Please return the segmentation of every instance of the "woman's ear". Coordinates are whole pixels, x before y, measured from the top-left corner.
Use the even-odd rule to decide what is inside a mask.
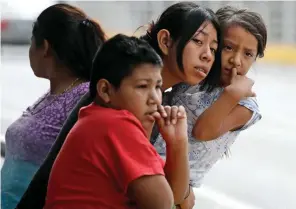
[[[157,34],[157,37],[158,45],[160,49],[164,55],[168,55],[169,51],[170,46],[171,48],[172,43],[171,36],[170,38],[170,33],[169,31],[165,29],[161,29]]]
[[[43,56],[46,57],[49,55],[50,55],[50,49],[51,51],[50,46],[50,45],[48,41],[45,39],[44,38],[43,45]]]

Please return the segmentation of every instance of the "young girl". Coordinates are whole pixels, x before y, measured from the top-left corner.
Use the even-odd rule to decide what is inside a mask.
[[[38,17],[33,27],[32,34],[32,40],[29,52],[30,65],[36,77],[48,79],[50,84],[50,89],[33,104],[25,110],[23,114],[14,122],[9,126],[5,135],[6,147],[5,158],[3,166],[1,170],[1,209],[11,209],[16,206],[39,167],[43,162],[56,138],[64,122],[73,108],[80,99],[88,90],[88,84],[92,59],[97,49],[105,40],[105,35],[99,24],[91,20],[89,20],[84,12],[72,6],[64,4],[56,4],[45,9]]]
[[[165,166],[165,164],[149,141],[155,119],[157,117],[159,127],[164,138],[169,146],[168,151],[177,149],[186,156],[183,160],[183,169],[188,177],[183,178],[189,183],[189,175],[188,156],[188,144],[186,114],[184,108],[178,107],[176,112],[178,116],[176,123],[167,125],[164,119],[157,112],[157,107],[161,104],[162,96],[161,88],[162,82],[161,74],[162,62],[160,58],[148,43],[137,38],[119,34],[108,40],[94,58],[90,87],[90,92],[94,102],[80,110],[79,119],[68,135],[64,144],[54,163],[49,180],[46,202],[44,209],[107,208],[125,209],[132,208],[172,209],[174,196],[166,178],[168,174],[165,168],[175,158],[169,155]],[[172,111],[167,111],[168,116]]]
[[[211,168],[229,149],[241,131],[247,129],[261,119],[261,115],[256,100],[252,97],[256,95],[252,91],[253,81],[246,76],[247,73],[257,57],[263,57],[267,39],[267,32],[266,27],[260,15],[245,9],[238,9],[228,6],[218,10],[216,13],[219,19],[224,35],[222,54],[221,83],[219,87],[215,88],[211,92],[200,90],[200,86],[190,86],[184,83],[174,86],[172,91],[164,95],[164,104],[171,105],[184,105],[188,116],[188,129],[190,148],[189,154],[190,166],[190,185],[196,187],[200,186],[205,175]],[[165,143],[159,134],[154,146],[155,146],[161,155],[165,155]]]
[[[194,85],[204,80],[203,87],[209,90],[218,84],[220,77],[220,68],[221,70],[219,43],[220,43],[220,29],[218,21],[215,15],[211,10],[203,8],[192,2],[181,2],[173,5],[166,9],[147,34],[143,37],[156,51],[161,57],[163,61],[163,72],[162,70],[163,83],[162,92],[178,83],[185,82]],[[77,119],[78,112],[80,108],[90,103],[92,99],[86,94],[70,115],[45,162],[34,178],[18,206],[21,208],[31,207],[36,209],[43,207],[45,194],[50,171],[56,157],[64,142],[65,138],[75,123]],[[181,204],[189,194],[188,185],[181,185],[181,178],[183,174],[182,168],[182,164],[176,163],[172,163],[169,169],[170,173],[169,182],[174,194],[175,204]],[[170,154],[177,159],[183,156],[176,150]],[[174,117],[176,111],[173,111],[172,117]]]

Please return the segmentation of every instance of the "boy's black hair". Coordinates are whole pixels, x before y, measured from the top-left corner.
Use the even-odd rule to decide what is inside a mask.
[[[163,66],[162,60],[152,47],[145,41],[135,37],[130,37],[122,34],[118,34],[103,44],[96,54],[93,61],[92,72],[90,86],[90,94],[93,99],[97,95],[96,88],[97,82],[101,79],[105,79],[109,81],[115,88],[119,88],[122,80],[133,72],[134,68],[142,64],[150,64],[161,67]]]

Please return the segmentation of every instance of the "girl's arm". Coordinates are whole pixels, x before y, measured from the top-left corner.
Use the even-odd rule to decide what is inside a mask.
[[[200,115],[196,121],[192,134],[196,139],[204,141],[211,140],[215,139],[229,131],[233,131],[241,128],[251,119],[253,115],[253,111],[239,104],[240,97],[235,97],[231,94],[231,90],[225,87],[225,89],[219,98],[208,108]]]

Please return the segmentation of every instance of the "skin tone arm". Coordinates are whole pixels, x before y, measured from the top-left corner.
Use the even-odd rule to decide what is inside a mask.
[[[253,81],[245,76],[237,75],[236,70],[233,70],[232,75],[231,84],[225,88],[223,92],[216,102],[203,112],[197,120],[192,132],[193,136],[199,140],[203,140],[204,141],[216,139],[218,137],[229,131],[232,131],[240,128],[248,122],[252,116],[252,111],[242,106],[238,105],[238,102],[245,97],[251,97],[256,95],[251,90],[254,83]]]
[[[176,202],[176,198],[173,189],[177,191],[183,189],[185,183],[188,185],[189,177],[189,167],[188,166],[187,131],[186,113],[184,107],[169,106],[161,107],[162,114],[156,112],[154,115],[161,133],[167,141],[169,149],[167,155],[167,159],[165,167],[165,171],[166,177],[160,175],[144,176],[133,181],[128,188],[128,193],[131,198],[134,199],[138,207],[142,209],[171,209]],[[171,168],[177,168],[182,170],[182,172],[177,171],[178,175],[171,175],[172,171]],[[177,193],[180,197],[180,201],[184,200],[183,193],[181,196]],[[177,151],[183,153],[180,155],[176,155]],[[179,167],[171,166],[172,165],[179,165]],[[185,161],[185,168],[184,164]]]
[[[172,145],[167,145],[166,150],[166,162],[164,170],[166,175],[166,177],[172,189],[174,196],[174,201],[175,205],[181,204],[184,200],[188,192],[189,177],[188,152],[187,143],[184,143],[180,142],[180,143]]]
[[[192,187],[190,187],[190,191],[189,195],[181,204],[176,207],[178,209],[178,208],[181,209],[193,209],[193,208],[195,204],[195,197]]]
[[[128,188],[128,194],[131,198],[135,200],[136,203],[138,208],[145,209],[171,209],[173,208],[174,200],[173,194],[169,184],[168,183],[165,177],[160,175],[154,175],[152,176],[144,176],[135,180],[131,182]]]
[[[174,197],[174,201],[175,205],[180,204],[183,202],[188,193],[189,177],[189,170],[188,147],[187,124],[186,112],[183,106],[171,106],[173,107],[165,106],[164,108],[161,106],[159,111],[166,120],[164,121],[156,120],[161,134],[166,142],[166,162],[164,170],[168,181],[172,189]]]

